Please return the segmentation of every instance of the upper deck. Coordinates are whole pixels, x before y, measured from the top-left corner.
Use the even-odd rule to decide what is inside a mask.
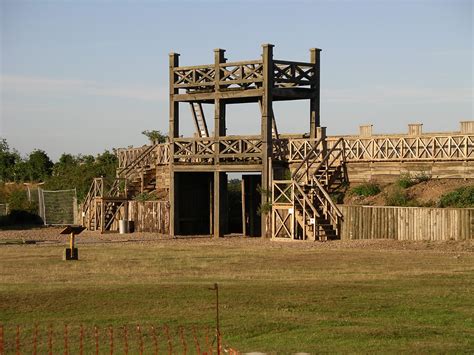
[[[263,94],[265,87],[271,90],[274,101],[297,99],[308,99],[314,97],[314,88],[319,86],[319,63],[317,59],[320,49],[311,49],[311,62],[301,62],[273,59],[272,51],[263,52],[262,59],[233,62],[227,62],[223,56],[224,50],[219,49],[221,56],[216,55],[216,62],[211,64],[192,66],[170,66],[170,88],[174,94],[174,100],[188,102],[194,101],[211,102],[217,97],[229,103],[256,102]],[[180,56],[174,53],[170,56]]]

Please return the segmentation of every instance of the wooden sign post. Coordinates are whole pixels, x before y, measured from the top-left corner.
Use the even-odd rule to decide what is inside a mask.
[[[80,234],[82,231],[86,229],[85,227],[81,226],[68,226],[59,233],[65,235],[69,234],[70,236],[70,247],[65,249],[64,252],[63,256],[63,260],[78,260],[78,250],[75,246],[75,236]]]

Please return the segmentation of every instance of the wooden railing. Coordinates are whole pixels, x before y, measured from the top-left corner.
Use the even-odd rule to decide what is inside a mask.
[[[330,184],[330,180],[333,176],[336,169],[340,167],[342,163],[345,163],[345,141],[340,137],[336,142],[324,156],[317,166],[314,169],[312,173],[312,177],[317,177],[317,180],[323,184],[327,188]],[[302,175],[308,177],[309,176],[311,167],[313,163],[317,162],[317,160],[313,160],[310,165],[308,163],[307,169]],[[307,183],[308,182],[311,182],[308,178]]]
[[[247,60],[249,61],[227,62],[218,64],[219,70],[219,81],[217,84],[221,89],[238,88],[248,89],[261,87],[264,79],[264,65],[262,60]],[[273,78],[274,86],[278,88],[295,87],[304,87],[313,85],[317,82],[316,71],[316,65],[312,63],[299,62],[280,60],[273,60]],[[177,89],[185,89],[189,91],[209,90],[216,86],[216,68],[215,64],[206,64],[208,65],[188,66],[183,66],[174,68],[174,78],[173,86]]]
[[[175,163],[189,163],[210,164],[214,163],[215,159],[219,159],[219,162],[226,163],[235,162],[240,163],[261,162],[262,152],[262,142],[259,136],[226,136],[221,137],[217,140],[208,138],[184,138],[175,139],[173,143],[173,155]]]
[[[120,148],[118,149],[116,154],[118,159],[118,169],[123,169],[127,166],[135,161],[145,150],[149,149],[150,145],[145,145],[141,147],[129,148]]]
[[[249,61],[220,63],[220,78],[219,85],[223,88],[254,88],[263,82],[263,64],[262,60],[253,60]]]
[[[437,134],[433,136],[425,134],[418,137],[400,135],[396,136],[376,136],[364,138],[358,136],[328,137],[326,141],[329,150],[342,140],[344,144],[344,153],[346,162],[371,161],[447,161],[474,160],[474,135],[447,135]],[[321,148],[314,150],[316,146],[323,143],[316,139],[303,138],[273,139],[273,159],[291,163],[322,162]],[[261,136],[225,136],[219,138],[219,148],[218,157],[220,162],[235,162],[252,161],[257,163],[261,161],[262,145]],[[213,138],[175,138],[173,145],[173,155],[175,163],[188,163],[213,164],[216,157],[215,151],[217,144]],[[148,165],[167,165],[170,161],[170,143],[156,145],[137,148],[125,149],[119,149],[117,153],[119,160],[119,169],[123,170]]]
[[[335,230],[338,230],[340,225],[340,219],[342,218],[342,214],[327,192],[323,185],[319,182],[317,178],[313,177],[314,189],[313,193],[314,195],[314,200],[318,206],[319,206],[323,216],[329,221]]]
[[[175,79],[173,84],[175,88],[196,89],[211,87],[215,85],[215,69],[214,65],[201,65],[199,66],[178,67],[174,69]]]
[[[316,74],[316,64],[312,63],[307,63],[290,61],[278,60],[274,60],[274,83],[275,87],[283,87],[309,86],[315,84],[317,79]]]
[[[410,136],[376,136],[364,138],[358,137],[343,137],[345,144],[345,152],[347,161],[351,162],[362,161],[417,161],[424,160],[433,161],[474,160],[474,135],[446,135],[438,134],[434,135],[422,134],[424,135],[414,137]],[[334,144],[337,138],[328,137],[328,147]]]

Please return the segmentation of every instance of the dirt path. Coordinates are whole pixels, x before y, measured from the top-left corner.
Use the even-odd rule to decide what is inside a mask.
[[[172,239],[167,235],[161,235],[154,233],[139,233],[123,234],[111,233],[101,234],[97,232],[84,231],[77,239],[77,244],[121,243],[125,245],[129,243],[166,243],[201,246],[212,245],[224,245],[228,247],[238,246],[244,243],[251,243],[256,246],[280,249],[285,248],[308,249],[355,249],[433,251],[442,252],[463,252],[474,253],[474,240],[458,241],[398,241],[386,239],[360,240],[341,240],[326,242],[281,242],[260,238],[245,238],[237,236],[225,237],[218,240],[205,236],[193,236],[181,237]],[[36,245],[55,244],[67,244],[69,238],[59,234],[62,228],[54,227],[43,227],[21,230],[0,230],[0,247],[12,244],[32,244]]]

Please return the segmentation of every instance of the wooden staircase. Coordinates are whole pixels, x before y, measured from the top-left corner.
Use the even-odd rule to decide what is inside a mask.
[[[325,140],[319,139],[314,145],[312,149],[293,173],[291,180],[274,181],[272,189],[272,237],[276,239],[313,240],[322,241],[339,238],[340,224],[342,215],[330,195],[345,185],[347,179],[345,171],[344,142],[341,138],[328,152],[325,146]]]
[[[124,167],[117,170],[117,176],[109,185],[104,178],[95,178],[92,183],[89,191],[83,203],[83,224],[88,230],[105,232],[118,229],[117,220],[127,218],[127,202],[138,194],[156,190],[156,166],[157,158],[156,154],[159,144],[155,144],[147,147]]]

